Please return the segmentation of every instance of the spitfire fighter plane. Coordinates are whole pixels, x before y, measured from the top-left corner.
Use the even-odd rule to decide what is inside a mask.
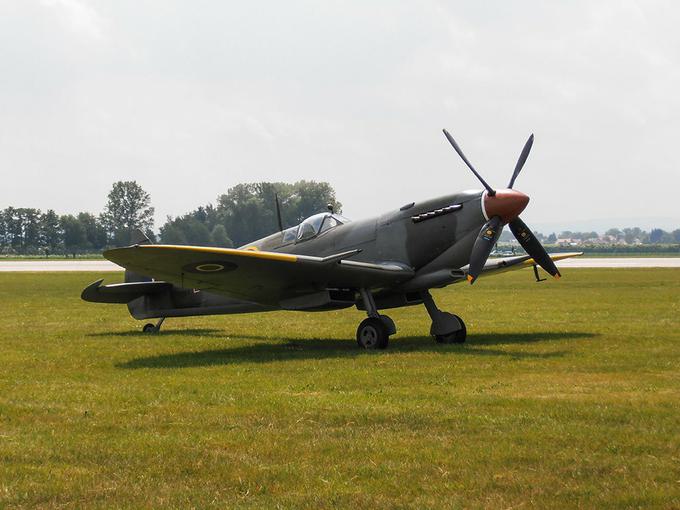
[[[474,168],[451,135],[444,129],[446,138],[483,186],[483,190],[464,191],[421,202],[412,202],[373,218],[352,222],[330,210],[311,216],[296,226],[283,229],[278,201],[279,232],[237,249],[171,245],[154,245],[140,232],[136,233],[132,246],[108,250],[103,254],[107,259],[125,268],[125,283],[104,286],[101,279],[82,291],[82,299],[93,302],[126,304],[135,319],[159,319],[157,323],[144,325],[144,332],[158,332],[165,318],[279,310],[322,311],[353,307],[365,311],[368,317],[358,325],[356,336],[359,346],[366,349],[385,349],[396,328],[394,322],[380,310],[423,303],[432,321],[430,333],[439,343],[463,343],[466,337],[466,325],[459,316],[439,310],[429,291],[460,282],[474,283],[478,278],[530,266],[539,281],[538,266],[557,279],[560,275],[554,261],[581,253],[549,255],[519,216],[528,204],[530,198],[513,187],[533,145],[533,134],[526,142],[506,189],[493,189]],[[528,255],[501,258],[489,258],[506,224]]]

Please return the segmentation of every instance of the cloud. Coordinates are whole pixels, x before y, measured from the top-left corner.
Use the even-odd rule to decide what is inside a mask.
[[[518,185],[533,198],[525,219],[530,223],[616,216],[678,217],[674,190],[680,185],[677,135],[680,130],[680,30],[680,4],[667,0],[575,0],[568,2],[443,1],[349,2],[206,2],[114,0],[37,0],[32,2],[0,2],[0,67],[6,71],[0,81],[0,168],[12,168],[13,177],[0,188],[0,205],[32,205],[67,212],[99,209],[112,181],[131,177],[149,185],[160,221],[215,199],[218,192],[245,180],[325,179],[334,184],[349,216],[360,217],[441,193],[480,185],[444,140],[439,129],[447,126],[488,181],[504,185],[525,139],[533,131],[537,141]]]
[[[105,39],[102,19],[98,12],[90,5],[78,0],[42,0],[42,4],[47,7],[54,10],[58,15],[63,25],[76,34],[87,38],[101,41]]]

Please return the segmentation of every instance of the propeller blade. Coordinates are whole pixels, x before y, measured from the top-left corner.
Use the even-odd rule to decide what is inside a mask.
[[[533,144],[534,139],[534,135],[531,134],[526,143],[521,153],[508,186],[508,189],[512,189],[513,186],[517,177],[521,171],[527,159]]]
[[[454,149],[482,184],[486,189],[490,196],[494,196],[496,192],[481,176],[475,169],[466,157],[456,142],[446,129],[442,129],[444,134]]]
[[[525,223],[519,217],[510,222],[509,226],[514,236],[532,259],[553,277],[560,279],[561,275],[554,262],[547,253],[544,248]]]
[[[471,254],[467,278],[471,285],[474,282],[481,272],[502,231],[503,225],[501,218],[495,215],[483,226],[473,246]]]

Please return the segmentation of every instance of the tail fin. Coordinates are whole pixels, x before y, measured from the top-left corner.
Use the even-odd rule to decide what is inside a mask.
[[[132,245],[143,245],[152,244],[151,240],[148,237],[142,230],[137,228],[133,230],[131,234],[130,241]],[[125,283],[138,282],[148,282],[152,281],[152,278],[142,275],[133,272],[126,269],[125,272]]]
[[[148,237],[142,230],[137,228],[132,231],[130,239],[132,245],[141,245],[152,244],[151,240]]]

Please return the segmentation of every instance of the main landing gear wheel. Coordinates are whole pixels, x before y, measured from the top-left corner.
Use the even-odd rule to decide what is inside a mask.
[[[380,318],[370,317],[361,322],[357,330],[357,342],[360,347],[368,350],[379,349],[383,349],[387,348],[389,336],[387,328],[384,322]]]
[[[359,347],[366,349],[384,349],[388,346],[389,336],[396,333],[396,327],[393,320],[389,316],[379,314],[371,291],[365,288],[360,288],[359,292],[369,318],[362,321],[358,327],[356,336]]]
[[[466,339],[466,328],[465,324],[459,316],[455,315],[453,316],[461,323],[462,329],[450,333],[444,334],[434,335],[437,343],[449,344],[454,343],[464,343]]]

